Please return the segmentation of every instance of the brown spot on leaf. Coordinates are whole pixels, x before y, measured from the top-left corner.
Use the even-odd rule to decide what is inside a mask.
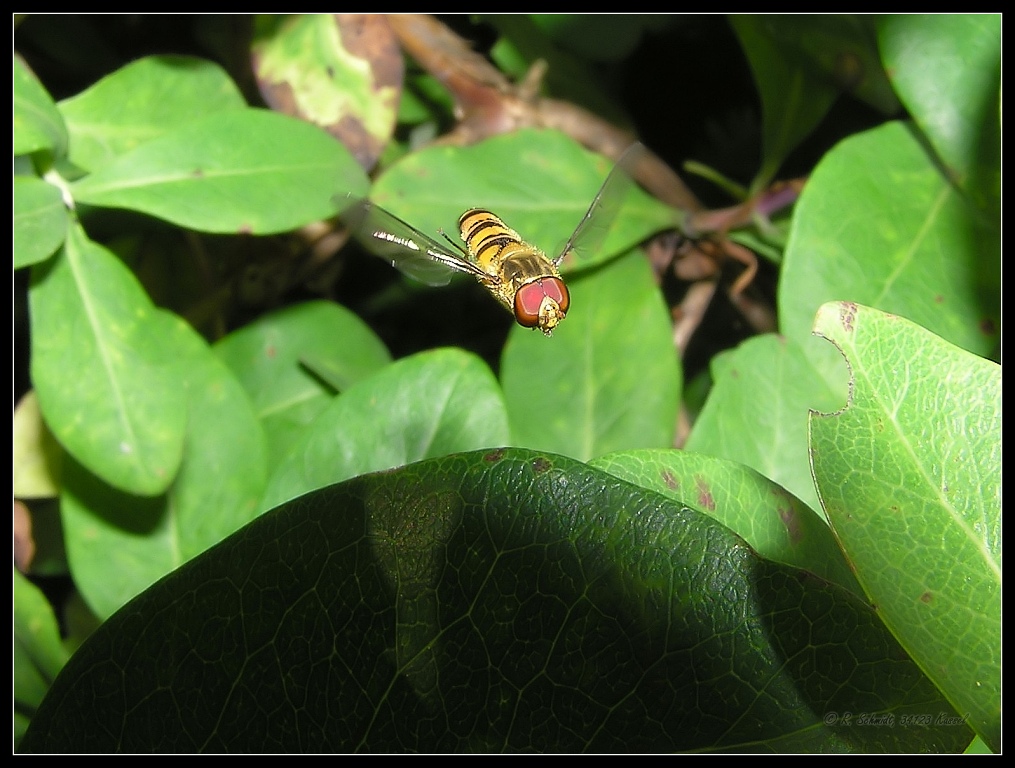
[[[711,493],[709,483],[702,477],[699,476],[695,478],[698,505],[703,509],[710,512],[714,511],[716,507],[715,500]]]
[[[852,302],[843,302],[841,306],[840,315],[840,319],[842,326],[848,333],[854,331],[854,326],[857,309],[857,305]]]
[[[802,533],[799,518],[791,505],[784,506],[778,505],[778,512],[780,519],[787,531],[791,544],[798,544],[802,537]]]
[[[489,462],[496,462],[501,460],[504,454],[504,449],[497,449],[484,455],[483,460]]]
[[[542,456],[533,460],[532,465],[533,471],[538,474],[544,473],[545,472],[552,468],[552,462]]]
[[[677,491],[679,488],[679,483],[673,474],[668,470],[664,470],[662,474],[662,479],[664,483],[670,490]]]

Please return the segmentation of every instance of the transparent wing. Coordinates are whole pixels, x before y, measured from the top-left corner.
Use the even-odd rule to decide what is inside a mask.
[[[635,143],[626,149],[610,172],[591,204],[588,210],[559,254],[553,262],[557,266],[570,251],[581,253],[595,250],[604,240],[629,188],[633,185],[632,171],[646,151],[642,143]]]
[[[490,280],[490,276],[461,254],[456,253],[449,244],[443,245],[384,209],[368,201],[360,201],[339,216],[356,238],[369,251],[386,260],[408,276],[423,283],[434,286],[446,285],[455,270]]]

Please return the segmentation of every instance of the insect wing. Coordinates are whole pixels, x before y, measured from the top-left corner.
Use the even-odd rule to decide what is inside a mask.
[[[553,262],[557,266],[569,252],[581,253],[594,251],[602,244],[621,205],[628,191],[633,184],[632,171],[646,152],[645,147],[639,142],[628,147],[611,170],[592,202],[588,210],[559,254]]]
[[[438,286],[447,284],[455,271],[490,278],[482,270],[463,256],[452,251],[450,247],[439,243],[384,209],[368,201],[362,201],[343,213],[340,217],[354,235],[368,250],[386,260],[406,275],[427,285]]]

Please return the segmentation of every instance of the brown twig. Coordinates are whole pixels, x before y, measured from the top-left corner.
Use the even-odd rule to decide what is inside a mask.
[[[455,99],[457,124],[439,143],[466,145],[491,136],[527,127],[553,128],[565,133],[588,148],[616,160],[634,140],[633,136],[578,105],[538,95],[546,67],[545,62],[536,62],[519,84],[514,84],[464,40],[432,16],[409,14],[389,16],[389,21],[404,50],[446,87]],[[743,292],[757,274],[757,255],[726,237],[729,230],[768,218],[773,212],[795,200],[803,181],[774,186],[749,200],[725,209],[707,210],[672,168],[649,150],[630,172],[651,195],[686,214],[682,231],[693,239],[671,251],[674,274],[695,283],[677,312],[674,332],[676,344],[682,352],[704,313],[700,299],[714,295],[721,264],[728,257],[746,266],[730,289],[730,297],[759,331],[775,325],[770,310],[756,308]]]
[[[472,51],[467,42],[430,15],[392,15],[389,20],[404,49],[425,69],[444,84],[455,98],[458,123],[452,131],[441,139],[441,143],[470,144],[487,137],[527,127],[551,128],[562,131],[592,150],[616,160],[634,140],[634,136],[581,107],[564,101],[540,97],[539,90],[546,64],[537,61],[520,84],[515,85],[484,58]],[[698,211],[704,207],[668,164],[648,151],[632,171],[632,175],[651,193],[664,202],[682,211]]]

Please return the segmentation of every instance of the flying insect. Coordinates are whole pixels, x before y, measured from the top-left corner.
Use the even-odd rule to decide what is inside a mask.
[[[570,295],[557,267],[568,253],[594,247],[608,230],[631,183],[631,170],[644,152],[644,147],[638,142],[627,149],[610,172],[571,236],[558,255],[551,259],[543,251],[527,242],[494,213],[482,208],[470,208],[460,216],[458,226],[464,249],[439,230],[448,244],[442,244],[386,210],[368,201],[363,201],[342,217],[366,246],[409,276],[429,285],[445,285],[455,271],[472,275],[508,310],[522,327],[538,329],[548,336],[565,317],[570,307]]]

